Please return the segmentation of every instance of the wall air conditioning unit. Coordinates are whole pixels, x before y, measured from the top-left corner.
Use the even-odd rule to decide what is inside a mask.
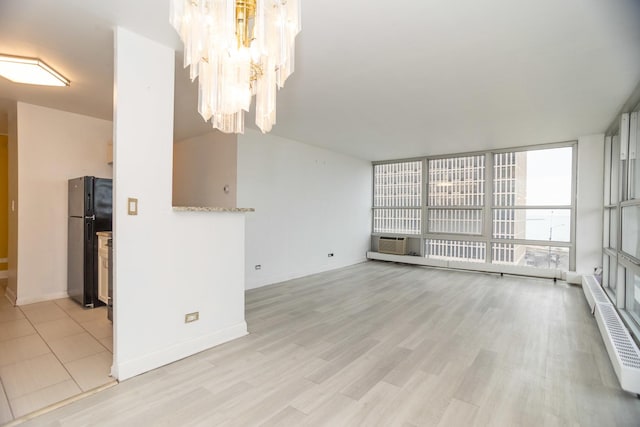
[[[640,394],[640,351],[634,342],[614,307],[608,299],[603,290],[593,276],[584,276],[582,285],[586,298],[593,311],[609,357],[622,389],[631,393]]]
[[[387,254],[402,255],[406,255],[406,237],[380,237],[378,245],[378,252]]]

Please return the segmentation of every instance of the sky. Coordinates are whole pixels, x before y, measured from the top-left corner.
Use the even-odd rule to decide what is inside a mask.
[[[527,205],[571,205],[571,197],[572,148],[568,147],[530,151],[526,152],[527,160],[527,175],[526,179]],[[555,210],[536,210],[527,212],[526,235],[527,239],[570,241],[570,210]]]
[[[527,157],[527,184],[526,188],[527,192],[527,205],[567,205],[571,204],[571,183],[572,161],[572,147],[529,151],[526,153]]]

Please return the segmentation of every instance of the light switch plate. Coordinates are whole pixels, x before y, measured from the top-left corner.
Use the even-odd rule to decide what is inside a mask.
[[[128,215],[137,215],[138,213],[138,199],[136,198],[128,198]]]

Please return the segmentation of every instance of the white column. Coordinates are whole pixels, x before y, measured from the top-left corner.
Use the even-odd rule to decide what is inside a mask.
[[[115,34],[114,181],[114,361],[112,372],[120,381],[247,334],[244,318],[244,215],[237,213],[203,212],[178,212],[172,208],[172,191],[174,51],[170,48],[117,27]],[[137,215],[128,215],[128,198],[138,199]],[[186,314],[199,312],[199,320],[186,324]]]
[[[580,137],[578,141],[577,194],[576,219],[576,272],[580,274],[593,274],[593,268],[602,265],[602,237],[603,193],[604,135],[600,134]]]
[[[161,223],[158,216],[171,210],[174,64],[174,53],[172,49],[121,28],[115,28],[114,107],[114,211],[113,218],[114,240],[114,341],[114,358],[113,373],[123,380],[119,367],[131,359],[140,356],[139,350],[151,345],[158,333],[162,334],[154,320],[160,308],[155,297],[164,291],[162,266],[171,261],[153,248],[163,245]],[[138,216],[128,216],[127,198],[138,198]]]

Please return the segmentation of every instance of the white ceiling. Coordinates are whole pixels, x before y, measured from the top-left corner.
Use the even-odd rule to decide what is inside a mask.
[[[297,42],[296,70],[278,96],[278,122],[271,133],[372,160],[397,158],[562,141],[605,130],[640,80],[640,0],[447,0],[405,0],[393,2],[364,0],[303,0],[303,30]],[[23,101],[107,119],[112,118],[113,54],[113,27],[119,25],[180,50],[180,42],[168,21],[168,0],[1,0],[0,5],[0,53],[40,57],[73,81],[70,88],[47,88],[15,84],[0,78],[0,98]],[[189,81],[177,53],[175,137],[180,138],[200,134],[210,129],[196,114],[196,86]]]

